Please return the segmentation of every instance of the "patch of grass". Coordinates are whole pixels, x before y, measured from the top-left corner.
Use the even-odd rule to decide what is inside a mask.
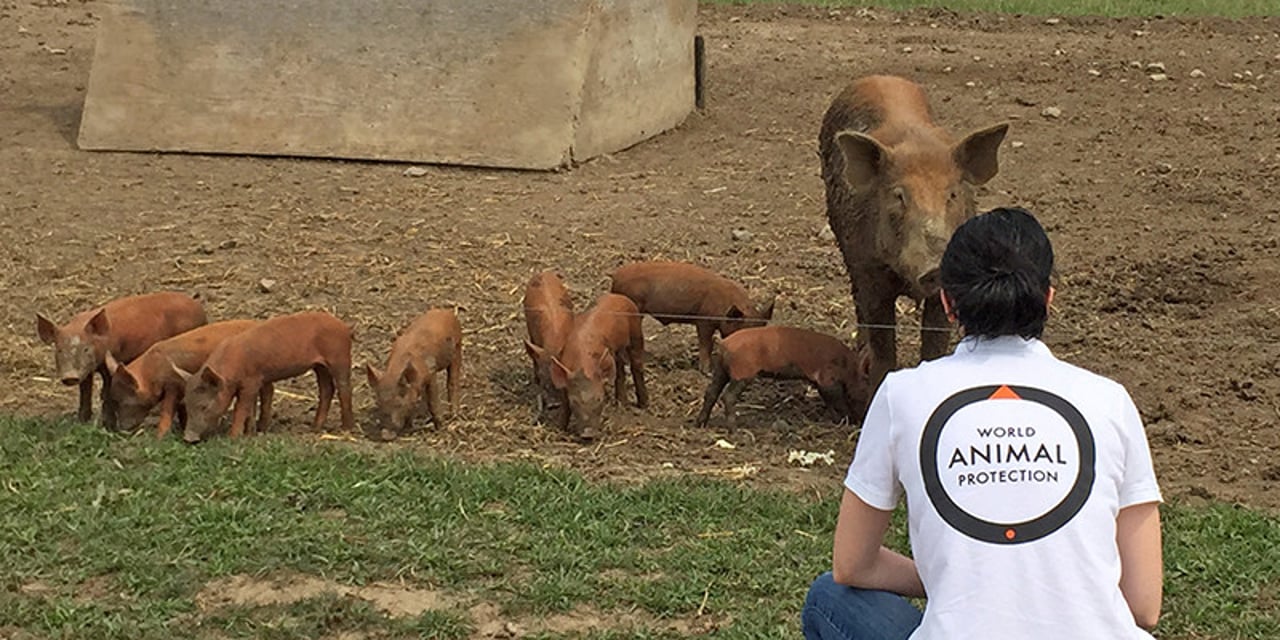
[[[270,436],[233,442],[222,438],[196,447],[144,438],[124,438],[79,425],[0,419],[0,558],[0,620],[43,638],[303,638],[349,631],[379,638],[465,638],[475,628],[467,609],[475,603],[490,602],[537,637],[679,638],[669,622],[713,622],[721,638],[795,638],[798,612],[810,579],[828,567],[838,487],[821,500],[698,478],[671,479],[624,486],[588,482],[575,473],[520,464],[469,466],[406,452],[364,452],[342,445]],[[1280,637],[1280,519],[1231,506],[1192,508],[1173,505],[1165,510],[1169,586],[1161,637]],[[302,573],[353,586],[386,580],[446,591],[456,601],[448,608],[395,619],[355,596],[327,595],[284,604],[200,610],[195,597],[211,579],[233,575],[270,576]],[[587,610],[642,621],[627,628],[592,628],[561,636],[535,628],[540,616]],[[893,546],[904,548],[901,513],[893,526]]]
[[[1051,2],[1044,0],[877,0],[873,2],[862,0],[787,0],[789,4],[813,5],[827,7],[871,7],[892,9],[937,8],[960,11],[1011,13],[1037,15],[1083,15],[1117,17],[1142,16],[1210,16],[1239,17],[1280,15],[1280,4],[1272,0],[1059,0]],[[710,4],[778,4],[777,0],[701,0]]]

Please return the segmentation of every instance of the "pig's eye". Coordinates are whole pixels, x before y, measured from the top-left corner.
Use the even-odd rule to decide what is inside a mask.
[[[905,190],[900,187],[893,189],[893,193],[899,204],[905,206],[906,204],[906,195]]]
[[[954,189],[949,192],[948,202],[955,202],[958,197],[958,191]]]

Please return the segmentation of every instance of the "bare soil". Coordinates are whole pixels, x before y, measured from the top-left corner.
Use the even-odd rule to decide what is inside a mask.
[[[606,288],[608,271],[631,259],[690,259],[744,281],[753,291],[781,293],[776,321],[853,337],[853,306],[834,243],[815,234],[824,224],[815,133],[830,97],[855,76],[875,72],[903,73],[927,86],[941,120],[957,132],[1012,118],[999,176],[980,195],[980,206],[1014,203],[1035,210],[1049,228],[1059,254],[1059,297],[1046,340],[1059,356],[1124,382],[1142,410],[1166,494],[1280,507],[1280,381],[1280,135],[1280,21],[1067,19],[1056,25],[1025,17],[773,7],[701,7],[702,32],[709,42],[709,107],[676,130],[624,152],[554,174],[432,167],[421,177],[405,177],[401,165],[311,160],[81,152],[75,143],[101,2],[0,0],[0,362],[0,411],[22,415],[67,416],[75,393],[50,381],[51,356],[35,337],[32,315],[37,310],[60,318],[119,295],[162,289],[196,292],[214,318],[261,317],[309,308],[329,309],[357,327],[356,362],[381,361],[395,331],[428,306],[458,306],[465,330],[466,380],[457,419],[391,446],[415,446],[478,460],[524,458],[566,464],[598,476],[631,478],[685,472],[726,475],[774,486],[831,487],[853,450],[855,429],[834,423],[803,385],[759,383],[744,395],[743,428],[728,431],[718,413],[705,431],[690,426],[707,380],[696,371],[693,329],[647,321],[652,407],[614,409],[608,438],[587,447],[535,422],[519,301],[524,283],[535,270],[557,268],[566,276],[581,308]],[[276,430],[303,432],[314,406],[314,381],[307,377],[285,386]],[[786,459],[792,450],[835,451],[836,465],[804,469]],[[372,396],[361,381],[356,406],[366,422]],[[746,240],[730,237],[734,227],[751,232]]]

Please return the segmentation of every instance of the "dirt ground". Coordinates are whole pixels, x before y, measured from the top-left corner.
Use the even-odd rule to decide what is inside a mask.
[[[65,416],[74,409],[74,392],[51,381],[51,355],[34,337],[34,311],[60,318],[116,296],[164,288],[199,293],[213,318],[260,317],[309,308],[329,309],[357,327],[356,363],[382,359],[395,331],[425,307],[458,305],[464,326],[467,374],[458,420],[392,446],[416,446],[473,459],[520,458],[568,464],[594,475],[627,478],[692,471],[795,487],[833,486],[852,452],[855,429],[830,422],[817,399],[800,384],[758,384],[745,395],[741,429],[726,430],[718,412],[708,430],[691,428],[706,381],[696,370],[692,327],[663,328],[647,319],[652,407],[613,410],[608,438],[586,447],[534,422],[519,303],[523,285],[535,269],[558,268],[566,275],[581,308],[606,287],[608,271],[627,261],[646,258],[690,259],[740,279],[756,292],[780,291],[777,321],[852,336],[852,304],[834,243],[815,234],[824,225],[816,137],[822,111],[836,91],[857,75],[881,71],[908,75],[927,86],[942,121],[957,132],[1012,118],[999,175],[980,195],[980,206],[1014,203],[1031,208],[1046,222],[1059,254],[1059,297],[1046,340],[1059,356],[1124,382],[1142,409],[1166,495],[1221,499],[1272,508],[1280,507],[1280,293],[1280,21],[1066,19],[1049,25],[1041,18],[770,7],[701,7],[701,32],[708,38],[709,107],[676,130],[629,150],[557,174],[438,168],[406,178],[403,165],[307,160],[81,152],[75,142],[101,2],[79,0],[0,1],[0,338],[0,412]],[[310,378],[290,383],[277,403],[281,428],[303,433],[315,400]],[[835,465],[805,469],[787,459],[790,450],[835,451]],[[357,411],[367,421],[371,394],[357,375]]]

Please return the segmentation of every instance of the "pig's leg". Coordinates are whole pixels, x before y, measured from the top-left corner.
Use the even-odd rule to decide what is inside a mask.
[[[894,327],[896,320],[896,311],[894,305],[896,296],[873,278],[893,277],[890,273],[873,273],[857,280],[869,284],[859,288],[855,293],[855,304],[858,323],[862,325],[874,325],[868,331],[868,343],[871,353],[870,384],[874,392],[887,373],[896,367],[896,335]]]
[[[318,365],[314,370],[318,386],[318,401],[317,410],[313,424],[313,430],[321,430],[325,422],[334,395],[335,387],[334,379],[327,368]]]
[[[642,349],[638,349],[634,348],[628,350],[628,354],[633,382],[635,387],[636,400],[637,407],[642,409],[647,408],[649,401],[644,376],[644,353]]]
[[[178,401],[177,394],[165,389],[162,393],[161,406],[156,435],[157,439],[163,439],[171,429],[175,414],[178,410]]]
[[[723,396],[722,401],[725,411],[728,426],[732,427],[736,427],[737,423],[737,418],[736,405],[748,381],[749,380],[734,380],[728,384]]]
[[[102,378],[101,400],[102,408],[102,418],[104,426],[111,430],[115,430],[118,425],[118,417],[115,403],[110,394],[111,378],[110,372],[103,366],[99,371]]]
[[[699,353],[699,371],[703,373],[709,373],[711,365],[711,352],[715,327],[714,323],[706,322],[696,322]]]
[[[244,435],[249,416],[256,401],[258,388],[250,382],[240,386],[236,393],[231,426],[229,433],[229,438],[237,438]]]
[[[702,408],[695,423],[696,427],[705,427],[715,404],[726,386],[730,381],[730,373],[718,356],[713,363],[712,379],[705,392]]]
[[[620,405],[625,401],[625,393],[626,361],[628,357],[624,349],[614,353],[614,398],[615,404]]]
[[[331,375],[338,395],[342,427],[345,432],[351,432],[355,430],[351,378],[351,365],[349,361],[333,366]]]
[[[78,389],[79,391],[79,404],[77,414],[77,419],[81,422],[90,422],[92,418],[93,377],[90,376],[80,381]]]
[[[931,360],[945,355],[950,341],[949,322],[939,296],[935,295],[925,299],[923,308],[921,334],[921,360]]]
[[[259,410],[256,430],[261,433],[265,433],[273,415],[273,402],[274,388],[273,383],[264,383],[259,391],[258,398]]]
[[[428,412],[434,424],[437,429],[443,426],[444,424],[440,409],[440,401],[437,391],[437,386],[434,376],[427,379],[426,383],[423,390]]]
[[[454,352],[449,364],[447,373],[448,389],[449,415],[452,417],[457,415],[460,389],[460,385],[462,377],[462,358],[461,343],[459,342],[455,347]],[[536,377],[536,363],[535,365],[535,379]]]

